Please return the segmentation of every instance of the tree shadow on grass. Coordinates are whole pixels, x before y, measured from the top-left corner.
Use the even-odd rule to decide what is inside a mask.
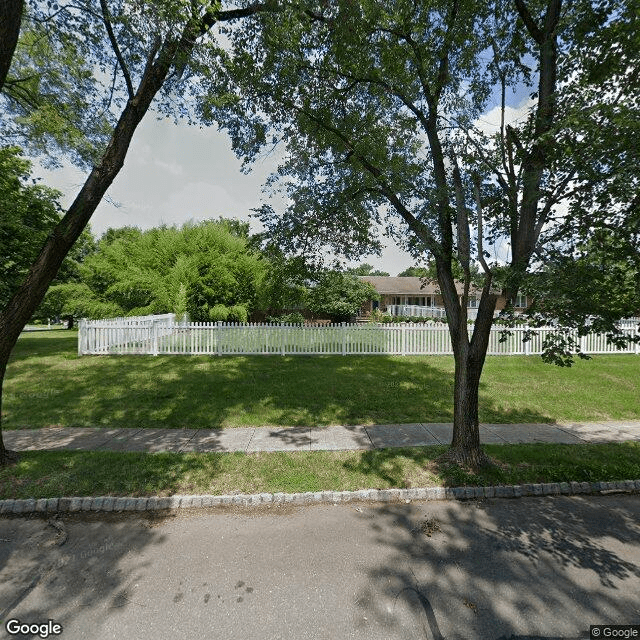
[[[30,332],[22,334],[12,352],[10,362],[21,362],[36,357],[56,356],[63,353],[69,356],[73,356],[77,354],[78,336],[77,332],[72,332],[64,330],[53,330],[44,332]]]
[[[372,542],[389,551],[379,566],[369,572],[367,585],[355,598],[366,618],[389,630],[389,637],[402,637],[481,640],[538,638],[547,640],[589,637],[589,624],[637,624],[640,620],[638,597],[640,590],[640,503],[635,496],[609,497],[538,498],[458,503],[422,503],[384,506],[362,516],[370,519]],[[428,529],[422,526],[426,519],[439,525]]]
[[[48,498],[68,495],[79,496],[134,496],[224,493],[214,490],[219,480],[224,480],[226,465],[233,465],[233,460],[220,453],[190,454],[120,452],[64,451],[40,451],[36,452],[23,452],[17,465],[0,470],[0,498]]]
[[[333,424],[344,425],[452,421],[453,380],[446,359],[401,358],[386,356],[319,356],[312,358],[269,356],[202,357],[164,356],[153,358],[141,356],[89,356],[42,368],[37,357],[22,363],[13,380],[11,366],[8,375],[8,396],[5,405],[7,428],[33,428],[47,425],[125,427],[215,428],[229,426],[311,426]],[[490,400],[482,400],[483,419],[495,422],[548,422],[550,417],[525,409],[506,412],[497,409]]]
[[[380,479],[383,487],[391,487],[406,488],[406,463],[408,459],[422,467],[430,464],[434,458],[446,451],[446,446],[438,446],[403,448],[387,448],[361,452],[357,462],[345,462],[344,466],[348,471]]]

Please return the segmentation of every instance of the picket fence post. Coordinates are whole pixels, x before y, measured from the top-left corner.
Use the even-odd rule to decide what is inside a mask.
[[[345,329],[346,327],[346,323],[342,321],[341,325],[342,329],[342,355],[345,356],[346,354],[346,333]]]
[[[87,329],[86,326],[86,319],[83,318],[79,320],[79,328],[78,351],[78,356],[82,355],[85,348],[86,334]]]
[[[152,322],[151,326],[152,332],[152,355],[157,357],[158,353],[158,340],[157,325],[154,319]]]

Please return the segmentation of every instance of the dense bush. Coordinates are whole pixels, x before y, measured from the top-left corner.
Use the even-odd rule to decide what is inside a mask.
[[[109,230],[99,242],[95,253],[87,257],[80,267],[81,282],[50,287],[45,303],[60,309],[61,313],[90,318],[129,315],[141,315],[172,312],[181,317],[186,311],[193,322],[225,321],[245,322],[257,303],[258,296],[268,265],[258,252],[250,248],[248,238],[234,221],[217,220],[174,227],[154,228],[144,232],[134,228]]]
[[[379,295],[371,284],[363,281],[353,275],[333,271],[329,271],[318,276],[314,286],[310,288],[308,296],[308,308],[312,313],[329,316],[333,322],[342,322],[347,321],[357,314],[364,303],[370,300],[379,300]]]

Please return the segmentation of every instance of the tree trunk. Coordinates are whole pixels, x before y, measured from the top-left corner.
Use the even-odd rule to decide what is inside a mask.
[[[443,458],[475,469],[490,463],[490,459],[482,449],[480,445],[478,410],[478,399],[479,385],[487,351],[497,297],[490,290],[491,281],[489,277],[485,283],[482,294],[471,340],[469,341],[466,326],[460,326],[455,334],[452,331],[452,341],[454,349],[455,370],[454,387],[454,420],[451,447]],[[466,314],[463,315],[466,325]]]
[[[8,450],[5,447],[2,432],[0,428],[0,467],[10,464],[17,461],[18,457],[16,453]],[[8,355],[7,358],[0,362],[0,422],[2,415],[2,387],[6,370],[6,360],[8,360]]]
[[[95,210],[122,167],[131,141],[137,127],[148,110],[153,99],[163,84],[178,49],[187,54],[193,45],[193,25],[189,25],[180,40],[166,42],[161,50],[155,63],[148,65],[135,96],[128,101],[113,132],[109,143],[98,165],[93,168],[84,185],[64,216],[51,233],[21,286],[15,293],[0,314],[0,371],[3,381],[9,357],[23,328],[38,307],[68,252],[85,228]],[[6,450],[2,437],[2,417],[0,413],[0,464],[5,464],[15,458],[15,454]],[[0,386],[0,407],[2,400],[2,386]]]
[[[489,460],[480,445],[478,410],[478,392],[483,363],[473,356],[468,349],[466,355],[461,353],[455,357],[454,416],[453,432],[450,450],[445,454],[448,459],[472,468],[477,468],[486,464]]]
[[[0,91],[4,85],[18,40],[21,26],[21,22],[24,4],[24,0],[2,0],[0,3]]]
[[[0,90],[3,88],[11,63],[19,35],[24,4],[24,0],[3,0],[0,4]],[[2,412],[2,386],[9,355],[13,345],[7,349],[5,345],[0,345],[0,467],[16,460],[17,456],[12,452],[7,451],[4,445],[1,428]],[[0,342],[4,342],[4,332],[1,332],[2,338]]]

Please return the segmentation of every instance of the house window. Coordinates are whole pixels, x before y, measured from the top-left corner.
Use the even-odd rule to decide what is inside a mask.
[[[478,308],[479,304],[479,299],[476,297],[472,295],[471,294],[468,298],[467,304],[467,308]],[[463,302],[463,296],[458,297],[461,305]]]
[[[522,294],[519,294],[516,298],[514,306],[517,308],[526,308],[527,306],[527,300],[526,295]]]

